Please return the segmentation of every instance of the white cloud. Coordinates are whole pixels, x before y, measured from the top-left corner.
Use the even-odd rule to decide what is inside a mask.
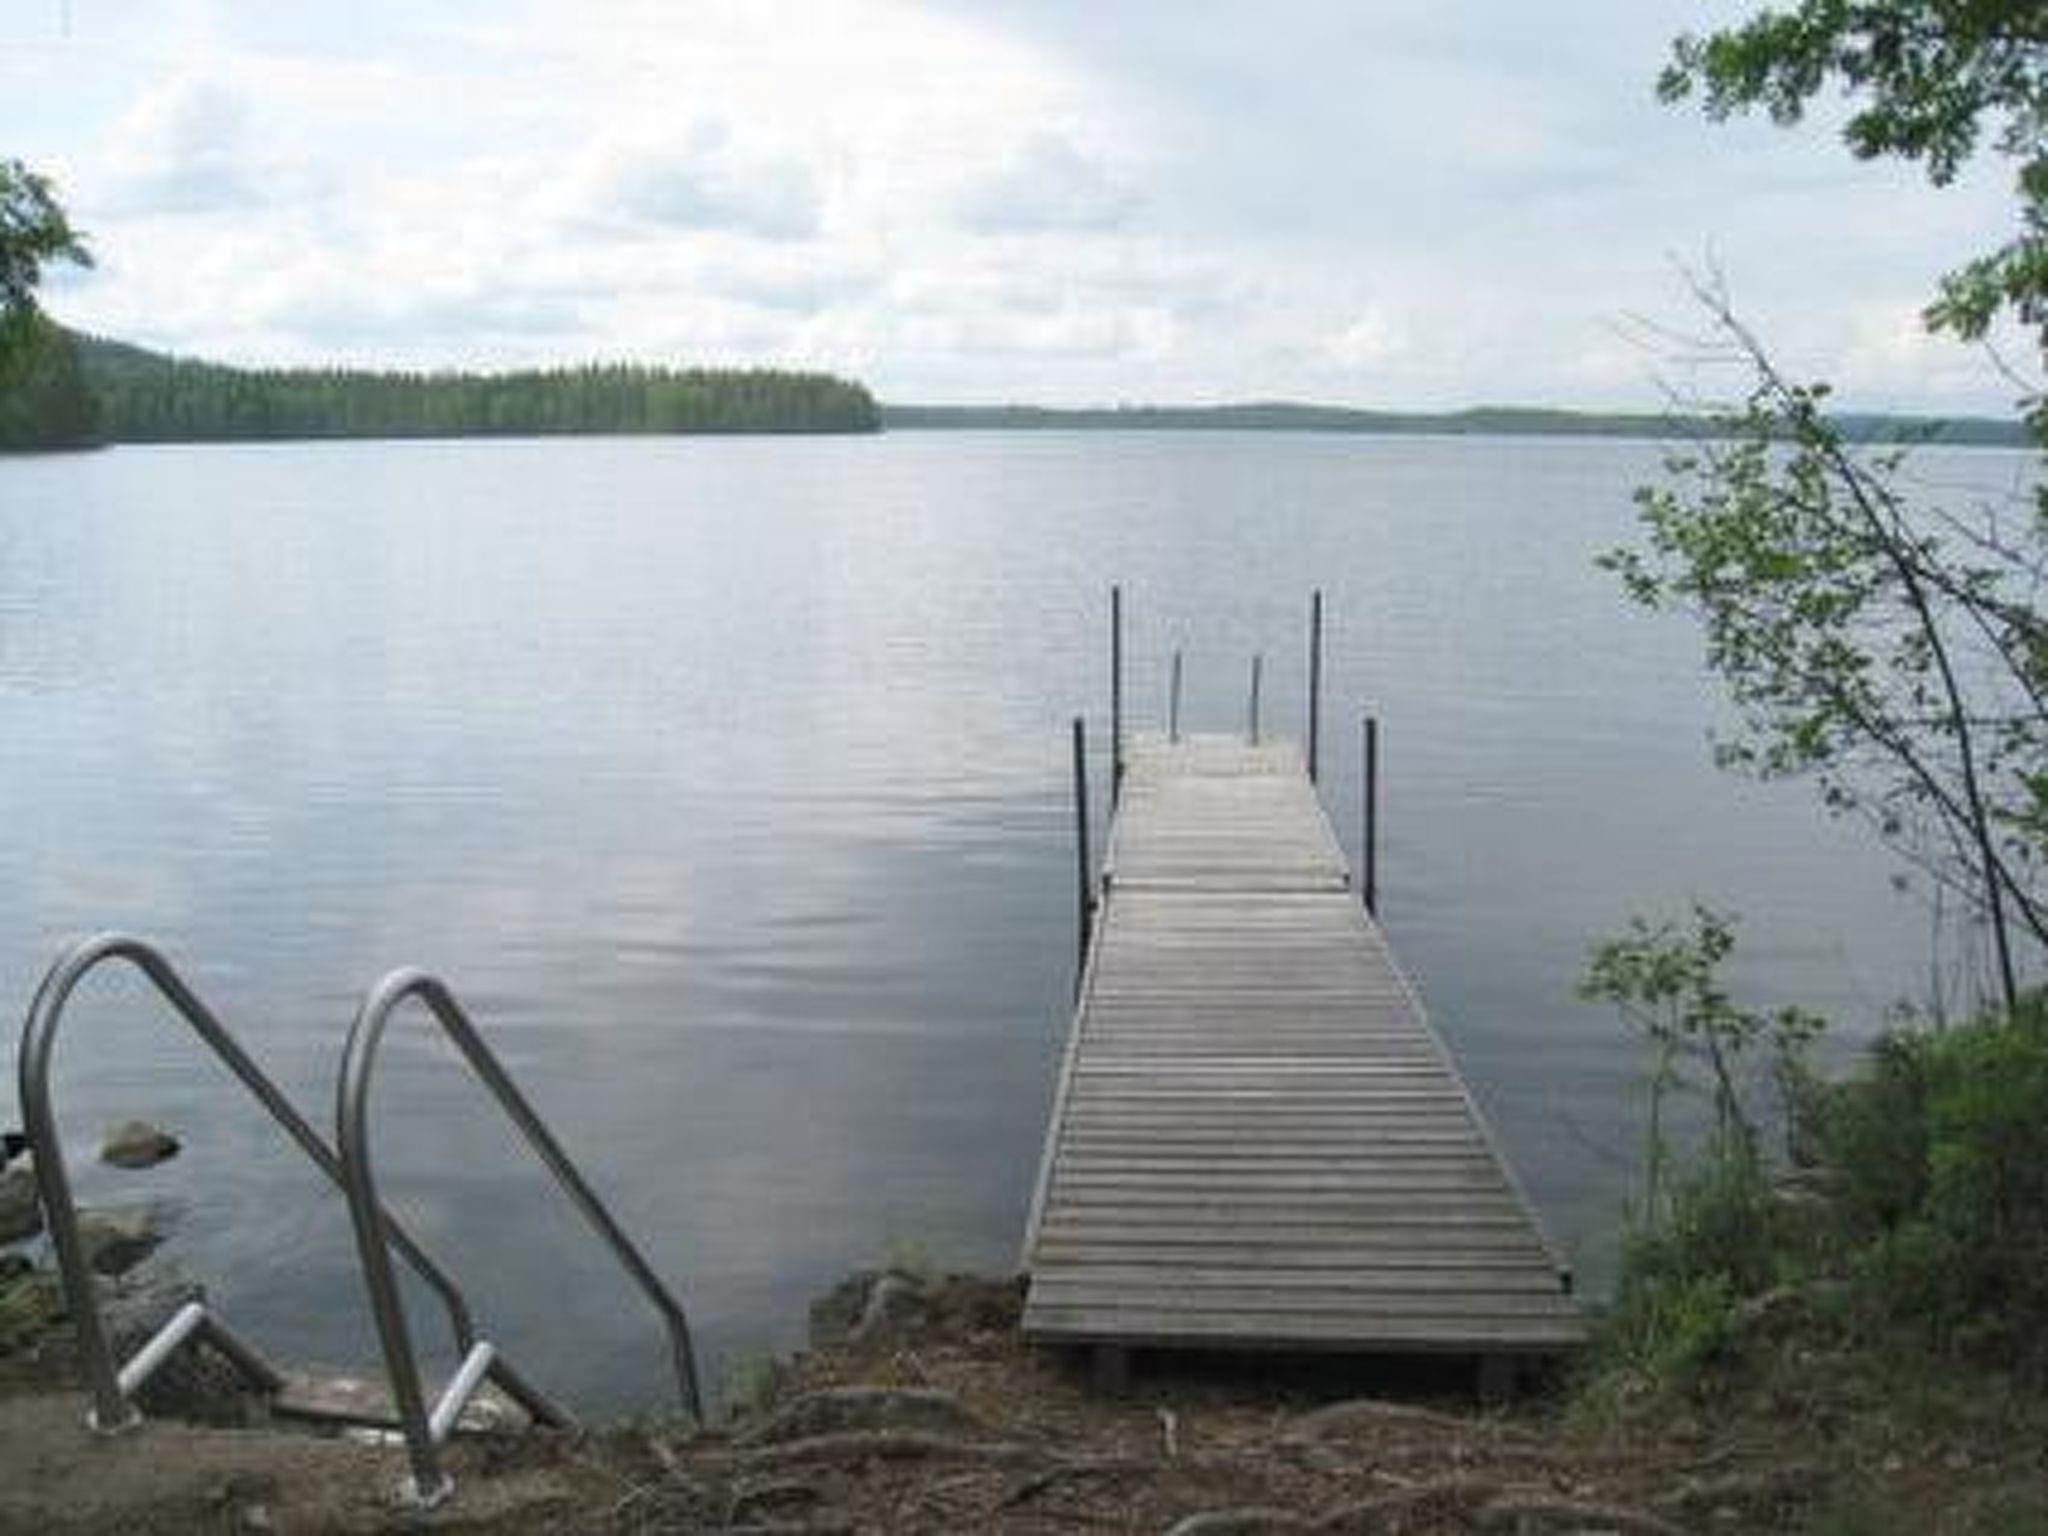
[[[1106,230],[1125,225],[1141,201],[1135,190],[1098,160],[1081,152],[1066,137],[1040,132],[1021,144],[994,173],[967,190],[959,202],[963,223],[970,229],[989,232]]]
[[[105,158],[110,204],[121,211],[139,213],[189,213],[250,206],[261,198],[259,168],[251,162],[248,105],[233,89],[218,80],[188,76],[175,79],[142,95],[112,126]]]
[[[76,39],[24,38],[0,60],[0,140],[52,168],[102,264],[50,290],[67,319],[146,342],[247,359],[487,366],[612,355],[833,365],[898,398],[1174,399],[1298,395],[1394,406],[1515,400],[1654,405],[1653,361],[1614,341],[1610,322],[1632,311],[1687,318],[1666,254],[1720,251],[1746,312],[1809,373],[1884,399],[2004,406],[2012,391],[1976,356],[1921,336],[1913,314],[1941,269],[2003,238],[2013,210],[2002,167],[1933,193],[1909,169],[1854,163],[1820,122],[1791,133],[1657,107],[1648,88],[1673,31],[1715,23],[1691,0],[1576,0],[1528,18],[1471,0],[1277,0],[1252,12],[1213,0],[1109,6],[1066,0],[452,0],[429,8],[369,0],[340,16],[201,0],[133,0],[119,12],[79,13]]]
[[[822,200],[817,180],[808,166],[794,156],[748,151],[725,122],[700,118],[672,144],[611,148],[602,154],[591,185],[597,213],[623,215],[679,229],[724,229],[772,240],[802,240],[818,233]]]
[[[1341,369],[1364,370],[1382,367],[1405,351],[1407,343],[1397,322],[1384,308],[1373,306],[1359,314],[1328,340],[1326,349],[1329,360]]]

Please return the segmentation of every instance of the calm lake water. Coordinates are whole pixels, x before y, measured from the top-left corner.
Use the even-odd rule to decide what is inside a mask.
[[[1237,728],[1251,654],[1266,655],[1268,729],[1301,730],[1307,592],[1327,593],[1325,802],[1356,846],[1358,713],[1368,701],[1385,719],[1384,919],[1553,1233],[1597,1283],[1629,1178],[1640,1064],[1611,1016],[1571,996],[1590,937],[1702,897],[1745,914],[1742,982],[1759,1001],[1804,1001],[1864,1030],[1895,997],[1924,990],[1929,919],[1853,829],[1825,823],[1802,786],[1757,787],[1713,772],[1703,742],[1715,708],[1690,625],[1636,613],[1591,560],[1630,529],[1629,489],[1656,471],[1654,446],[1594,441],[1386,439],[1281,435],[905,434],[846,440],[590,440],[151,448],[0,462],[1,1009],[16,1019],[66,936],[113,926],[155,937],[323,1128],[342,1040],[361,992],[389,967],[419,963],[451,981],[556,1131],[691,1308],[709,1380],[799,1339],[809,1298],[886,1250],[979,1269],[1015,1263],[1071,992],[1072,911],[1067,719],[1080,710],[1105,740],[1107,584],[1126,584],[1132,714],[1159,717],[1170,650],[1186,649],[1190,725]],[[109,972],[82,994],[59,1053],[59,1102],[87,1199],[161,1198],[175,1215],[174,1251],[247,1333],[289,1360],[374,1360],[342,1205],[134,981]],[[589,1409],[656,1404],[665,1388],[653,1320],[435,1035],[408,1017],[386,1045],[375,1113],[385,1193],[469,1289],[488,1328],[540,1380]],[[188,1139],[175,1163],[134,1176],[92,1166],[100,1127],[138,1113]],[[2020,456],[1923,454],[1929,479],[2010,490]],[[416,1297],[416,1331],[447,1350]]]

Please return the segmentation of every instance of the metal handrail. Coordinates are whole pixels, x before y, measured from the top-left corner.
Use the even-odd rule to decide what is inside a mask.
[[[404,1310],[386,1248],[367,1133],[368,1091],[380,1042],[394,1010],[410,997],[420,1000],[562,1188],[660,1314],[666,1327],[684,1408],[693,1418],[702,1419],[701,1396],[687,1321],[682,1308],[601,1203],[485,1043],[446,983],[422,970],[403,969],[387,975],[364,1000],[349,1034],[337,1087],[337,1143],[363,1271],[412,1468],[405,1494],[409,1502],[428,1507],[447,1497],[453,1482],[439,1467],[438,1449],[469,1391],[499,1370],[488,1342],[471,1345],[461,1369],[433,1411],[426,1407]]]
[[[340,1160],[154,945],[132,934],[104,933],[75,942],[46,972],[25,1019],[18,1055],[19,1096],[40,1193],[93,1404],[87,1422],[106,1431],[127,1427],[139,1418],[128,1397],[149,1372],[126,1372],[116,1366],[83,1248],[50,1095],[49,1076],[56,1036],[70,998],[83,978],[106,961],[125,960],[143,975],[328,1179],[347,1191]],[[475,1343],[475,1327],[465,1299],[453,1283],[388,1213],[376,1209],[373,1216],[388,1241],[441,1300],[459,1346],[467,1352]],[[507,1391],[541,1422],[563,1422],[564,1416],[548,1400],[508,1371],[503,1379]],[[248,1370],[225,1330],[209,1320],[208,1333]],[[167,1352],[144,1346],[153,1366]],[[194,1332],[186,1319],[179,1340]]]

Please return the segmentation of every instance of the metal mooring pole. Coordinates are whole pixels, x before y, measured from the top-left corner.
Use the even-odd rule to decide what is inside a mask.
[[[1363,900],[1367,911],[1376,918],[1378,914],[1378,894],[1376,869],[1379,811],[1379,723],[1375,717],[1369,715],[1364,718],[1362,796],[1362,821]]]
[[[1073,768],[1077,864],[1077,957],[1076,988],[1077,996],[1086,964],[1092,924],[1091,866],[1087,793],[1085,724],[1082,717],[1076,716],[1072,723]]]
[[[1113,585],[1111,589],[1111,719],[1112,741],[1112,805],[1118,800],[1124,775],[1123,690],[1123,623],[1121,585]]]
[[[1310,629],[1308,688],[1307,766],[1310,781],[1315,782],[1318,776],[1320,704],[1322,657],[1323,597],[1320,588],[1312,593]]]

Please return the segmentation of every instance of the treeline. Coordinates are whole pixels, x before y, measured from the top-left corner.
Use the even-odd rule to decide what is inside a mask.
[[[672,369],[620,363],[498,373],[373,372],[337,369],[245,369],[167,356],[116,342],[80,336],[78,345],[85,381],[99,405],[101,430],[109,440],[131,442],[287,438],[651,433],[870,432],[879,427],[878,408],[863,385],[822,374],[773,370]]]
[[[506,435],[873,432],[879,429],[879,410],[865,386],[823,374],[763,369],[680,369],[618,364],[501,373],[377,372],[336,369],[247,369],[169,356],[122,343],[70,333],[37,316],[32,344],[14,349],[0,378],[0,448],[75,447],[93,443]]]
[[[1525,407],[1481,407],[1449,412],[1397,412],[1286,402],[1255,402],[1209,406],[1122,406],[1091,408],[1057,408],[1016,405],[974,406],[883,405],[882,424],[892,430],[948,430],[1301,431],[1341,433],[1500,436],[1598,436],[1667,440],[1712,432],[1710,419],[1670,413],[1613,413]],[[1974,446],[2025,446],[2030,441],[2021,422],[1985,418],[1945,419],[1856,414],[1835,420],[1847,439],[1860,442],[1929,442]]]

